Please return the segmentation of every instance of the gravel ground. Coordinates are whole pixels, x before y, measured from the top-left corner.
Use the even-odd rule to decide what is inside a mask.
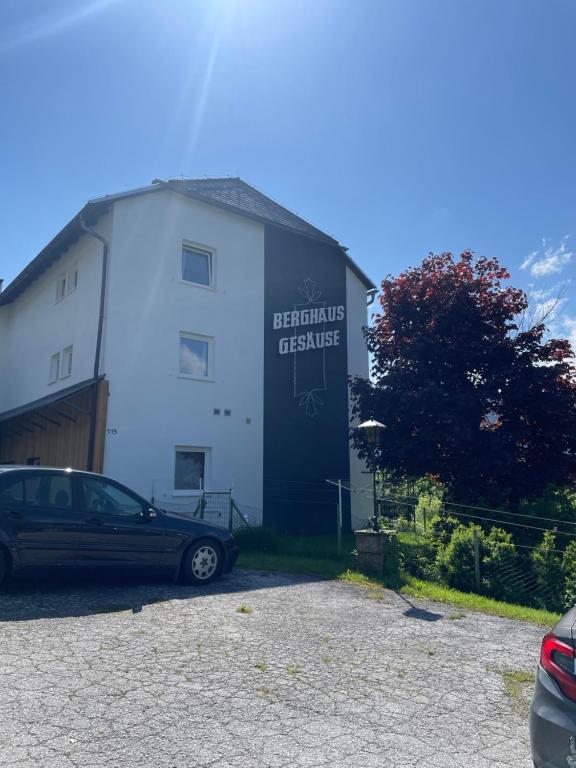
[[[149,580],[113,581],[21,582],[10,585],[0,597],[0,765],[51,768],[125,767],[152,768],[312,766],[399,768],[403,766],[494,768],[530,766],[526,709],[532,686],[513,684],[514,672],[534,672],[543,630],[527,623],[459,611],[448,606],[421,601],[414,605],[392,591],[374,592],[345,584],[291,575],[238,571],[212,586],[198,589]]]

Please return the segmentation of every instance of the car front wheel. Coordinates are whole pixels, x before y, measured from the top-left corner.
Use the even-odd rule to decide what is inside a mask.
[[[222,568],[222,551],[220,547],[216,542],[209,540],[200,540],[192,545],[188,550],[185,555],[182,567],[181,578],[184,583],[191,584],[206,584],[211,582],[220,575]]]

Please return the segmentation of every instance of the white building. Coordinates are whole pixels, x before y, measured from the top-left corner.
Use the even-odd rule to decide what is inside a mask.
[[[35,463],[93,469],[119,479],[162,507],[194,502],[201,490],[233,490],[234,499],[251,519],[293,530],[334,530],[335,496],[325,478],[349,479],[356,486],[369,483],[349,445],[348,376],[368,374],[368,356],[361,328],[366,324],[367,295],[374,287],[339,243],[237,178],[157,181],[151,186],[90,201],[0,295],[0,462]],[[369,514],[370,500],[358,495],[352,503],[352,522],[363,522]]]

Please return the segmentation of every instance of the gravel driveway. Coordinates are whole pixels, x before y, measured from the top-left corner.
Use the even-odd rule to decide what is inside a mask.
[[[375,592],[340,583],[290,575],[239,571],[210,587],[198,589],[147,580],[124,582],[26,582],[10,585],[0,597],[0,766],[152,768],[311,766],[381,768],[389,766],[522,768],[530,766],[525,709],[533,686],[516,681],[520,672],[534,672],[543,630],[530,624],[458,611],[448,606],[419,601],[414,606],[392,591]]]

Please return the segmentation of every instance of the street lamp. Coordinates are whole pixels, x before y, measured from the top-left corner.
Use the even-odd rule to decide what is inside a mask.
[[[378,532],[378,512],[376,492],[376,451],[378,443],[380,439],[381,432],[386,429],[385,425],[373,419],[370,419],[360,424],[358,427],[371,449],[371,458],[373,481],[373,502],[374,506],[373,513],[373,529]]]

